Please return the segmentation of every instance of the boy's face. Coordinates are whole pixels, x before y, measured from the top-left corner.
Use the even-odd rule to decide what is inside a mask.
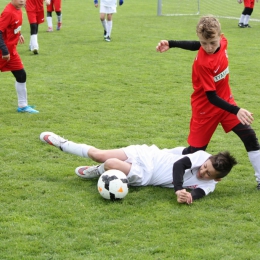
[[[211,180],[215,179],[216,180],[220,180],[217,177],[218,172],[215,169],[212,164],[211,160],[208,159],[208,160],[204,162],[204,163],[199,169],[197,173],[197,177],[198,179],[207,180]]]
[[[26,1],[27,0],[11,0],[11,3],[16,9],[20,9],[25,5]]]
[[[200,42],[201,46],[207,54],[211,55],[214,54],[214,53],[220,45],[220,41],[223,34],[220,35],[216,33],[212,38],[208,39],[205,38],[200,34],[199,33],[197,34]]]

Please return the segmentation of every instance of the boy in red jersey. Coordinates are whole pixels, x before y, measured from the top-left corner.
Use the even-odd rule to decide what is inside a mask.
[[[62,25],[62,21],[61,4],[61,0],[45,0],[47,7],[47,21],[48,27],[47,32],[52,32],[53,30],[52,16],[52,12],[55,11],[57,16],[57,25],[56,29],[59,30],[61,29]]]
[[[195,51],[197,50],[198,52],[193,64],[192,71],[192,82],[194,91],[191,96],[192,116],[190,123],[190,132],[188,138],[188,142],[190,146],[181,151],[182,154],[186,154],[193,153],[199,150],[206,150],[208,144],[219,123],[221,124],[226,133],[232,131],[241,139],[248,153],[248,156],[254,169],[257,183],[257,189],[260,189],[260,147],[255,132],[250,125],[253,121],[252,113],[244,109],[237,106],[232,94],[229,84],[229,73],[227,49],[227,40],[221,32],[221,26],[219,22],[215,17],[209,16],[205,16],[199,20],[196,30],[199,41],[170,41],[164,40],[160,41],[156,48],[158,52],[164,52],[174,47]]]
[[[22,20],[23,18],[21,8],[25,5],[25,0],[12,0],[5,8],[2,13],[0,17],[0,71],[4,72],[10,70],[16,79],[15,85],[17,93],[18,99],[18,106],[17,111],[20,112],[35,113],[39,112],[32,107],[28,105],[27,100],[26,77],[26,73],[19,55],[16,49],[17,43],[24,43],[24,39],[21,34]]]
[[[251,28],[250,24],[249,26],[249,21],[254,8],[255,0],[243,0],[237,2],[242,3],[244,1],[244,9],[241,15],[238,25],[241,28]],[[255,1],[258,2],[258,0]]]
[[[44,22],[44,11],[43,0],[27,0],[26,3],[26,10],[28,19],[30,26],[30,35],[31,33],[29,48],[34,54],[38,54],[39,47],[38,42],[38,25]]]

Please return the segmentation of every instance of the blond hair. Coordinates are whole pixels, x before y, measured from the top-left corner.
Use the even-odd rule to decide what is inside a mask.
[[[201,17],[197,25],[196,30],[197,34],[200,34],[203,38],[208,39],[215,38],[213,37],[217,34],[220,35],[221,33],[221,27],[220,23],[217,18],[216,18],[213,16],[207,15],[209,16],[205,16]]]

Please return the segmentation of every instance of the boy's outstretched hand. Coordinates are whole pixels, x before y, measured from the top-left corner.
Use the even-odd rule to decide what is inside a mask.
[[[164,52],[168,50],[169,48],[169,44],[168,40],[161,40],[158,44],[156,48],[156,51],[159,52]]]
[[[186,191],[186,189],[181,189],[183,190],[179,190],[174,193],[177,195],[177,202],[180,203],[184,203],[191,204],[192,202],[192,197],[191,193]]]

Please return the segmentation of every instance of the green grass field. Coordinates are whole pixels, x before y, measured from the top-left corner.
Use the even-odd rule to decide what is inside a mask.
[[[195,53],[177,49],[161,54],[155,51],[156,44],[162,39],[196,40],[195,27],[200,16],[167,17],[157,16],[157,2],[153,1],[126,0],[114,16],[112,39],[110,43],[103,41],[103,32],[99,17],[99,10],[94,8],[93,1],[63,0],[63,29],[46,34],[47,23],[40,25],[38,37],[40,46],[39,55],[34,55],[28,51],[29,39],[29,26],[25,10],[23,28],[26,44],[18,47],[26,70],[29,104],[35,104],[40,113],[32,115],[16,113],[17,101],[12,73],[0,73],[1,106],[0,113],[1,142],[0,197],[0,260],[118,260],[125,259],[144,260],[184,259],[259,260],[260,240],[259,192],[256,188],[254,173],[242,143],[233,133],[225,134],[220,126],[215,133],[207,151],[213,153],[223,150],[229,150],[239,162],[228,176],[218,184],[215,192],[189,206],[178,204],[173,190],[159,187],[132,187],[124,200],[114,203],[103,199],[97,192],[97,180],[83,181],[74,174],[74,169],[80,165],[93,165],[90,160],[63,153],[54,147],[42,143],[39,139],[40,132],[51,131],[77,142],[87,143],[102,148],[116,148],[133,144],[155,144],[161,148],[187,145],[186,139],[189,131],[191,82],[191,68]],[[221,19],[222,29],[229,41],[230,81],[233,93],[239,105],[253,112],[255,119],[253,127],[260,137],[259,87],[259,76],[260,58],[259,40],[260,23],[251,21],[252,29],[239,29],[237,20]],[[0,10],[9,2],[0,0]],[[56,15],[52,19],[56,24]]]

